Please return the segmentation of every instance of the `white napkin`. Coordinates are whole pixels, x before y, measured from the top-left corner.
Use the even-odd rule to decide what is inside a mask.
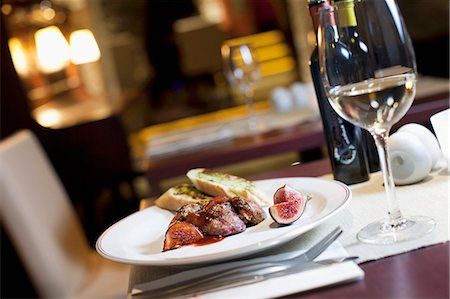
[[[290,86],[290,90],[292,94],[293,100],[297,108],[303,109],[304,108],[308,108],[314,112],[319,113],[319,109],[315,92],[314,87],[312,82],[305,83],[299,82],[295,82]]]
[[[331,285],[335,285],[352,281],[360,280],[364,278],[364,272],[355,262],[351,261],[330,265],[290,275],[275,278],[265,281],[252,284],[200,295],[196,295],[194,298],[270,298],[288,295]],[[349,256],[343,246],[337,240],[315,260],[317,261],[325,259]]]
[[[450,109],[445,109],[447,110],[442,111],[431,116],[430,120],[434,130],[443,154],[447,161],[447,167],[450,171],[450,144],[449,140],[450,114]]]
[[[293,99],[291,94],[287,88],[280,86],[278,86],[271,91],[269,95],[269,98],[276,111],[283,113],[286,112],[291,111],[293,107]]]

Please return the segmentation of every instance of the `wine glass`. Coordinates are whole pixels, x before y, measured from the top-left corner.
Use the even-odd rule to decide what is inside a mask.
[[[341,117],[358,126],[369,131],[373,137],[377,147],[387,200],[388,218],[367,225],[356,235],[361,242],[373,244],[391,244],[423,236],[434,229],[435,221],[429,217],[419,216],[403,217],[395,197],[395,189],[388,152],[388,140],[391,127],[404,116],[412,104],[415,94],[417,76],[415,56],[412,44],[398,7],[394,0],[358,0],[338,2],[320,9],[320,22],[318,30],[318,51],[323,83],[329,100],[333,108]],[[348,12],[354,14],[352,35],[348,34]]]
[[[254,114],[253,99],[255,88],[255,83],[259,80],[260,76],[259,64],[256,58],[255,50],[248,44],[241,44],[235,45],[223,44],[221,51],[223,62],[223,70],[230,85],[238,89],[244,96],[248,111],[248,127],[251,132],[256,132],[258,129],[257,121]]]

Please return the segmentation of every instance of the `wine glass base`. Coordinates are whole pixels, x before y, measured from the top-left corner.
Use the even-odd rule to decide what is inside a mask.
[[[381,221],[372,223],[363,228],[357,235],[357,237],[361,242],[370,244],[387,245],[419,238],[429,233],[434,229],[436,224],[434,220],[431,218],[423,216],[413,216],[408,219],[404,218],[397,223],[393,224],[385,221]]]

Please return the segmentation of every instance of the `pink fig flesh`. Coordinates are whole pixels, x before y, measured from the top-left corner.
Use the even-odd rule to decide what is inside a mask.
[[[294,200],[282,202],[269,207],[269,213],[274,221],[279,224],[283,225],[287,225],[291,224],[299,219],[303,214],[305,210],[306,206],[307,200],[303,198],[299,200]]]
[[[274,194],[273,201],[274,199],[274,204],[278,204],[284,202],[295,201],[304,200],[304,198],[302,194],[298,191],[292,188],[285,184],[282,187],[278,188]]]

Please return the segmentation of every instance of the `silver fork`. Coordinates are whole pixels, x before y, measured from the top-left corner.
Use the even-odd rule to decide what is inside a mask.
[[[197,295],[210,292],[214,292],[234,287],[242,286],[263,281],[269,279],[301,272],[334,264],[356,259],[359,257],[352,256],[341,258],[324,260],[319,262],[305,262],[298,264],[285,265],[279,264],[272,264],[271,266],[265,267],[249,272],[242,269],[242,271],[231,276],[223,277],[219,279],[207,279],[195,284],[191,284],[179,289],[150,292],[145,292],[141,295],[151,295],[152,298],[173,298],[190,295]]]
[[[339,237],[342,232],[342,228],[338,227],[304,253],[300,254],[296,253],[287,253],[266,257],[256,258],[207,266],[185,271],[146,283],[135,285],[132,291],[132,295],[136,295],[149,292],[153,294],[170,294],[207,284],[209,282],[232,276],[242,275],[242,274],[263,269],[268,269],[267,271],[274,271],[288,268],[292,265],[296,265],[311,262],[318,256],[332,243]]]

